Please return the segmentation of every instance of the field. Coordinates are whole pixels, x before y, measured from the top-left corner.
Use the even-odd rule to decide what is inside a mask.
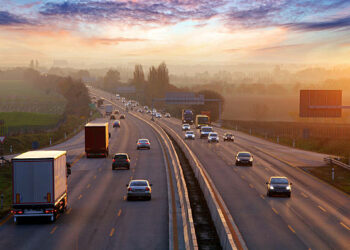
[[[2,165],[4,166],[0,166],[0,195],[3,194],[4,196],[3,208],[0,207],[0,218],[6,214],[7,214],[10,208],[11,198],[12,189],[10,188],[12,187],[11,182],[12,170],[10,169],[12,168],[7,165]]]
[[[36,88],[30,84],[26,83],[22,81],[8,80],[0,80],[0,112],[25,112],[36,113],[57,114],[61,114],[64,112],[66,101],[64,97],[57,93],[52,91],[46,92]]]

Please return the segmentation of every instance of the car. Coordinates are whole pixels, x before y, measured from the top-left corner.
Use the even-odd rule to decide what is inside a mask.
[[[219,141],[219,137],[217,133],[215,132],[210,132],[208,136],[208,143],[214,142],[218,143]]]
[[[148,149],[150,149],[150,143],[148,139],[139,139],[137,142],[137,150],[145,148]]]
[[[190,125],[188,124],[183,124],[182,126],[182,130],[185,131],[190,130]]]
[[[185,139],[190,139],[194,140],[195,138],[195,133],[192,131],[186,131],[185,134]]]
[[[152,112],[151,110],[147,110],[146,113],[148,114]]]
[[[234,135],[231,133],[225,133],[223,137],[223,141],[232,141],[233,143],[234,139]]]
[[[156,113],[156,118],[162,118],[162,115],[160,113]]]
[[[114,113],[115,114],[119,114],[119,110],[115,110]]]
[[[200,131],[200,136],[201,140],[203,138],[208,138],[209,134],[212,132],[214,132],[212,127],[210,126],[201,126]]]
[[[113,115],[111,115],[110,118],[110,120],[115,120],[117,118]]]
[[[237,166],[242,165],[253,166],[253,157],[250,152],[246,152],[240,151],[242,152],[238,152],[235,158],[235,165]]]
[[[147,110],[149,109],[148,106],[144,106],[144,109]]]
[[[112,170],[114,170],[119,168],[123,168],[130,169],[130,158],[128,154],[126,153],[118,153],[113,157]]]
[[[165,116],[165,118],[171,118],[171,117],[170,113],[166,113]]]
[[[267,184],[267,196],[280,195],[284,195],[288,197],[291,197],[291,187],[292,183],[290,183],[287,177],[279,176],[272,176],[266,184]]]
[[[120,122],[121,121],[117,120],[113,123],[113,128],[120,127]]]
[[[139,179],[141,180],[132,180],[126,185],[127,187],[127,200],[130,200],[134,198],[142,198],[147,200],[151,200],[151,196],[152,190],[151,188],[152,184],[150,184],[148,180],[143,180]]]
[[[125,119],[125,115],[123,114],[121,114],[120,117],[120,119]]]

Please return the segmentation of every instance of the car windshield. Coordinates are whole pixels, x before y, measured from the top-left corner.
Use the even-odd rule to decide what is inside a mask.
[[[148,140],[139,140],[139,143],[148,143]]]
[[[115,155],[114,159],[127,159],[127,155],[121,154],[119,155]]]
[[[233,135],[231,134],[226,134],[227,137],[231,137]]]
[[[288,184],[288,180],[285,178],[272,178],[271,180],[271,184]]]
[[[238,157],[250,157],[252,156],[248,153],[240,153],[239,152]]]
[[[182,126],[187,127],[189,126],[189,124],[185,124]]]
[[[211,133],[213,134],[210,134],[211,137],[217,137],[217,134]]]
[[[202,129],[202,132],[211,132],[212,130],[212,128],[210,127],[202,127],[201,131]]]
[[[195,133],[191,131],[187,132],[186,133],[186,134],[190,134],[191,135]]]
[[[132,182],[131,182],[130,186],[148,186],[146,181],[134,181]]]

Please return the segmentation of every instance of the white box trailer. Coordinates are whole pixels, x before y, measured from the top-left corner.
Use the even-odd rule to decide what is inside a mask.
[[[12,159],[13,173],[13,179],[12,212],[14,216],[14,222],[17,222],[18,218],[25,217],[35,217],[44,216],[49,217],[51,221],[54,221],[59,213],[63,213],[67,207],[67,178],[70,173],[70,167],[66,162],[66,151],[58,151],[51,150],[47,151],[30,151],[22,154]]]

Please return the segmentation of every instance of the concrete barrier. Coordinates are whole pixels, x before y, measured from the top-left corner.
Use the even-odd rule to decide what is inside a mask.
[[[201,188],[205,198],[208,206],[220,240],[223,249],[248,249],[240,233],[221,196],[217,190],[213,182],[204,168],[197,157],[187,145],[181,137],[172,129],[165,124],[161,123],[162,128],[173,137],[173,138],[181,148],[189,161],[192,168]]]

